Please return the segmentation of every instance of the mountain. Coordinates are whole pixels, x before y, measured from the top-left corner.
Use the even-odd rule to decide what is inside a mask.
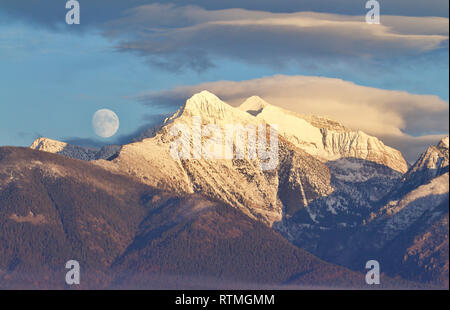
[[[242,210],[246,214],[271,225],[282,220],[283,215],[289,216],[299,209],[305,209],[309,203],[334,191],[331,181],[331,175],[326,163],[345,158],[362,158],[365,162],[383,163],[395,171],[406,169],[406,163],[399,152],[386,146],[380,141],[363,133],[350,131],[337,122],[318,117],[301,117],[270,105],[258,97],[252,97],[239,108],[233,108],[206,90],[191,97],[172,117],[168,118],[154,136],[135,143],[124,145],[111,162],[100,164],[116,171],[122,171],[137,177],[144,183],[160,188],[188,193],[200,192],[210,197],[219,199]],[[172,128],[182,127],[191,132],[197,117],[201,119],[202,125],[214,124],[225,132],[225,126],[238,123],[244,127],[270,123],[277,124],[279,132],[278,155],[276,169],[267,172],[259,168],[266,162],[260,159],[204,160],[200,158],[175,160],[170,154],[170,146],[176,139],[171,133]],[[223,141],[220,137],[219,141],[209,140],[211,147],[220,150]],[[188,134],[180,137],[186,145],[192,146],[192,136]],[[256,117],[246,112],[253,110],[259,111]],[[233,138],[233,150],[238,147],[237,140]],[[191,150],[191,158],[196,156]]]
[[[430,146],[420,157],[404,176],[401,181],[389,195],[384,199],[388,201],[377,213],[371,215],[366,230],[377,232],[377,240],[373,243],[378,251],[384,254],[385,260],[389,262],[387,270],[391,274],[397,273],[407,279],[419,280],[423,282],[436,282],[448,287],[449,271],[449,233],[448,229],[449,205],[449,137],[445,137],[435,146]]]
[[[347,238],[347,232],[352,232],[359,228],[371,214],[380,209],[380,202],[385,196],[401,179],[402,174],[387,167],[373,162],[355,158],[345,158],[335,161],[327,162],[331,177],[330,183],[334,191],[309,203],[308,208],[300,209],[290,217],[285,217],[273,227],[295,244],[322,257],[334,259],[335,251],[345,251],[342,247],[337,245]]]
[[[203,156],[197,158],[193,148],[194,124],[198,119],[200,133],[205,133],[205,127],[200,130],[200,126],[214,124],[225,137],[226,125],[241,125],[244,130],[248,126],[258,127],[261,123],[266,130],[265,124],[253,116],[230,106],[209,92],[203,92],[193,96],[169,119],[153,137],[123,146],[116,158],[109,162],[98,163],[105,167],[125,172],[139,178],[142,182],[159,188],[186,193],[201,193],[211,198],[220,200],[239,209],[247,215],[270,225],[281,220],[283,213],[283,203],[291,202],[287,212],[306,206],[311,201],[332,191],[329,170],[322,162],[280,137],[275,147],[276,151],[274,170],[265,170],[261,168],[267,161],[258,157],[250,159],[248,155],[248,148],[244,150],[246,154],[243,158],[220,159],[226,157],[222,137],[217,140],[209,139],[210,148],[221,152],[217,158],[205,160]],[[180,140],[191,149],[188,153],[190,158],[178,160],[171,155],[171,145]],[[234,151],[239,147],[238,137],[243,137],[243,145],[249,144],[248,136],[238,130],[231,143]],[[172,135],[172,130],[178,128],[185,129],[179,137]],[[260,148],[259,140],[254,142],[255,149]],[[205,143],[208,139],[202,138],[200,143]]]
[[[30,147],[32,149],[58,154],[72,158],[83,160],[87,160],[87,161],[95,159],[95,155],[98,150],[91,148],[87,148],[69,144],[67,143],[54,140],[47,138],[42,137],[35,140]]]
[[[121,147],[117,145],[108,145],[101,148],[100,150],[92,148],[78,146],[55,140],[47,138],[42,137],[35,140],[30,147],[32,149],[51,153],[58,154],[71,158],[88,161],[102,159],[107,159],[115,155],[119,151]]]
[[[419,158],[403,177],[402,181],[388,197],[392,200],[398,198],[421,185],[422,185],[443,174],[449,172],[449,137],[447,136],[440,141],[436,146],[430,146]]]
[[[361,131],[352,131],[341,124],[325,117],[301,115],[269,104],[259,97],[251,97],[241,105],[238,109],[247,112],[268,123],[279,124],[279,133],[290,142],[314,156],[327,161],[337,160],[341,158],[358,158],[377,163],[388,167],[403,174],[408,169],[408,165],[400,152],[390,147],[384,145],[382,141]]]
[[[85,162],[50,153],[23,148],[1,147],[0,152],[0,191],[0,288],[64,288],[65,262],[72,259],[78,260],[82,269],[82,288],[131,288],[139,284],[141,288],[181,288],[190,287],[193,276],[200,287],[213,288],[229,282],[232,288],[249,285],[291,285],[357,287],[365,285],[363,275],[325,262],[291,244],[267,226],[250,218],[237,209],[197,194],[183,194],[166,192],[140,183],[138,179],[110,172],[91,162]],[[386,279],[392,285],[399,283]]]
[[[141,140],[115,148],[106,156],[97,156],[98,160],[91,160],[90,164],[109,173],[132,179],[145,186],[185,197],[200,195],[220,209],[222,205],[235,208],[231,212],[236,212],[280,235],[296,248],[303,249],[324,260],[359,271],[364,270],[365,261],[378,258],[388,275],[448,288],[448,254],[448,225],[448,137],[426,151],[413,166],[409,167],[400,152],[383,144],[380,140],[359,131],[350,130],[338,122],[321,116],[301,115],[273,106],[256,96],[250,98],[236,109],[205,90],[193,96],[174,114],[153,130],[146,133]],[[152,221],[148,230],[138,232],[140,241],[128,249],[129,256],[120,258],[114,267],[118,272],[127,273],[123,266],[139,265],[143,274],[161,264],[139,263],[139,257],[149,256],[162,262],[163,258],[152,255],[156,248],[163,253],[151,227],[159,225]],[[166,245],[185,244],[185,240],[176,235],[173,242],[163,239]],[[171,225],[162,224],[161,231],[167,236],[171,234]],[[173,263],[181,268],[177,272],[187,268],[176,256]],[[183,237],[198,231],[183,226]],[[163,223],[170,214],[160,211],[165,216],[155,217]],[[127,285],[127,280],[118,280],[117,285]],[[189,224],[198,219],[184,218]]]
[[[384,270],[391,276],[400,276],[406,279],[426,283],[432,283],[439,286],[448,287],[449,267],[449,237],[448,222],[449,206],[448,137],[441,140],[437,146],[430,146],[402,178],[392,186],[392,191],[379,200],[373,211],[364,219],[363,224],[352,229],[343,229],[331,232],[336,236],[322,235],[322,240],[326,240],[313,253],[329,261],[352,268],[356,268],[372,257],[377,257]]]

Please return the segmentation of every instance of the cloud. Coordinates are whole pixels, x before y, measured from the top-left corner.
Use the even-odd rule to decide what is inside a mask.
[[[127,16],[110,22],[105,25],[105,35],[118,42],[117,48],[122,51],[130,51],[146,56],[151,63],[173,70],[178,70],[188,67],[197,71],[201,71],[213,66],[216,58],[231,59],[253,64],[265,64],[273,66],[282,66],[295,62],[299,63],[308,58],[319,60],[336,62],[337,58],[345,59],[350,62],[355,60],[394,58],[400,56],[412,56],[446,47],[448,40],[448,18],[428,17],[383,16],[381,25],[366,24],[364,15],[356,16],[308,12],[284,13],[276,13],[238,9],[216,10],[207,10],[194,6],[178,6],[154,4],[138,7],[127,11]]]
[[[80,28],[99,25],[109,20],[119,18],[125,10],[138,6],[161,3],[165,4],[172,3],[178,5],[195,5],[210,10],[216,10],[234,8],[272,12],[286,13],[304,11],[311,11],[355,15],[364,15],[366,11],[365,6],[366,1],[352,0],[274,0],[174,0],[167,1],[161,0],[94,0],[80,1],[82,13],[81,23],[78,28],[70,27],[71,31],[75,31]],[[11,0],[1,0],[0,5],[0,13],[3,12],[14,19],[18,19],[29,22],[54,28],[57,24],[64,25],[66,12],[64,0],[29,0],[25,1]],[[433,16],[448,17],[449,7],[448,0],[391,0],[387,1],[380,1],[381,7],[381,14],[388,15],[421,16]]]
[[[361,130],[369,134],[379,137],[388,144],[401,150],[409,161],[417,159],[418,154],[430,144],[435,144],[449,129],[449,106],[447,102],[434,95],[417,95],[402,91],[386,90],[363,86],[339,79],[320,77],[278,75],[256,79],[243,81],[222,81],[179,87],[169,90],[138,95],[138,99],[146,105],[166,105],[170,110],[180,105],[193,94],[203,90],[211,91],[233,106],[238,106],[247,98],[254,95],[258,95],[270,103],[298,113],[328,116],[355,130]]]

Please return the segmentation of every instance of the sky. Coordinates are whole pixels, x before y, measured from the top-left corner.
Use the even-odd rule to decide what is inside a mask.
[[[301,113],[326,115],[340,121],[350,128],[364,131],[380,138],[387,144],[401,150],[410,162],[430,144],[435,144],[444,135],[448,134],[449,67],[448,52],[448,0],[380,0],[380,25],[366,24],[366,1],[356,0],[269,0],[182,0],[162,1],[138,0],[122,1],[80,0],[80,25],[68,25],[65,21],[65,0],[1,0],[0,5],[0,145],[28,146],[38,137],[43,136],[85,146],[98,146],[114,143],[127,143],[142,131],[176,110],[193,93],[207,89],[236,107],[248,97],[258,94],[270,103]],[[117,135],[106,139],[96,136],[91,124],[93,113],[102,108],[112,109],[121,120]]]

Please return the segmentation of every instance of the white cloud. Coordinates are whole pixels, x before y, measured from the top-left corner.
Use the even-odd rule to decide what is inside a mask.
[[[299,62],[304,56],[317,58],[336,57],[365,59],[374,58],[389,58],[397,56],[414,55],[438,49],[446,45],[448,41],[448,18],[432,17],[382,16],[382,24],[376,25],[366,24],[364,15],[356,16],[308,12],[286,13],[276,13],[238,9],[214,10],[209,11],[195,6],[178,7],[173,5],[154,4],[142,6],[129,10],[127,16],[108,23],[105,33],[112,38],[119,40],[118,47],[122,50],[135,51],[149,57],[149,61],[174,69],[189,67],[200,71],[214,65],[214,57],[218,56],[258,64],[280,65],[295,61]]]

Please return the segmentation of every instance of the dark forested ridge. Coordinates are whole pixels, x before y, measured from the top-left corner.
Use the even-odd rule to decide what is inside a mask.
[[[65,264],[69,259],[79,260],[82,270],[81,288],[192,288],[194,281],[201,288],[216,288],[228,283],[229,287],[236,288],[250,284],[260,286],[289,286],[365,287],[363,274],[330,264],[291,244],[268,226],[251,219],[238,210],[219,202],[206,199],[199,195],[179,195],[158,190],[142,184],[130,177],[112,173],[93,164],[48,153],[22,148],[0,148],[0,288],[64,288]],[[388,279],[384,282],[389,286],[406,284]],[[166,279],[175,279],[172,283]]]
[[[18,148],[0,148],[0,155],[0,279],[1,287],[15,286],[24,277],[41,286],[63,285],[66,261],[75,258],[90,275],[97,273],[99,279],[92,279],[92,285],[109,285],[117,270],[122,276],[114,282],[131,284],[130,280],[124,279],[123,274],[134,274],[138,272],[169,273],[174,275],[207,276],[253,282],[282,283],[299,271],[325,267],[324,271],[336,268],[336,275],[348,274],[351,280],[353,273],[327,264],[291,245],[265,226],[249,219],[238,211],[198,196],[180,196],[155,190],[128,177],[113,174],[92,164],[47,153]]]

